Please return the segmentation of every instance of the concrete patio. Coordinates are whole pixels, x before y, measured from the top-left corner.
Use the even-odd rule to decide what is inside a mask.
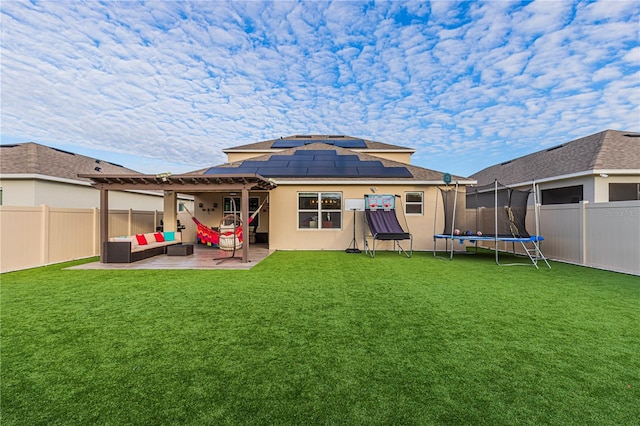
[[[191,269],[214,270],[249,270],[271,254],[272,252],[267,245],[259,244],[252,244],[249,248],[249,262],[241,263],[242,253],[241,249],[236,251],[235,257],[231,257],[233,252],[224,251],[217,248],[194,244],[194,255],[184,256],[175,256],[161,255],[130,263],[108,263],[94,262],[72,267],[67,269],[80,270],[159,270]]]

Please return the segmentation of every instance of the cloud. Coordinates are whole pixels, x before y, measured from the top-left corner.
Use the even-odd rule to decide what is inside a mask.
[[[225,161],[224,148],[292,134],[313,133],[346,134],[416,148],[416,165],[468,175],[502,158],[608,128],[638,131],[638,96],[620,96],[621,91],[639,93],[637,30],[640,8],[634,1],[585,3],[579,2],[379,2],[162,2],[143,4],[131,2],[48,3],[4,2],[0,5],[3,26],[2,97],[2,138],[31,140],[79,146],[153,159],[196,169]],[[471,162],[458,161],[478,151],[487,156]]]

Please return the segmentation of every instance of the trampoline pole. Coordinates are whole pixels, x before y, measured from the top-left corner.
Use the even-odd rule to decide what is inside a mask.
[[[497,178],[494,181],[494,235],[495,233],[494,240],[494,245],[496,261],[496,264],[499,265],[498,244],[498,220],[497,216],[498,210],[498,206],[497,193],[498,189],[497,182]]]
[[[455,221],[457,208],[458,188],[458,182],[456,179],[456,182],[454,190],[454,205],[452,215],[452,228],[451,232],[453,237],[455,226]],[[450,256],[450,260],[454,259],[453,258],[454,252],[454,244],[452,239]]]
[[[434,213],[434,217],[433,238],[433,253],[434,257],[436,256],[437,246],[437,240],[435,236],[437,232],[436,233],[437,227],[437,211],[439,194],[440,190],[438,186],[436,186],[435,193],[436,197],[435,202]]]

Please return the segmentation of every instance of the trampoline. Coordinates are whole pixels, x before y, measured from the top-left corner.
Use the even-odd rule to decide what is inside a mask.
[[[475,187],[468,187],[465,192],[459,189],[458,184],[439,188],[444,208],[444,230],[438,234],[434,220],[434,241],[433,250],[434,256],[438,257],[437,242],[443,239],[445,243],[445,250],[449,255],[449,260],[453,260],[455,252],[454,246],[456,242],[464,246],[463,253],[468,253],[466,244],[470,244],[477,250],[478,244],[495,251],[496,264],[504,266],[523,265],[529,263],[501,263],[499,258],[501,250],[500,243],[511,243],[511,255],[528,257],[534,267],[538,268],[538,262],[543,261],[550,269],[550,265],[540,249],[540,244],[545,238],[538,235],[538,207],[535,183],[532,190],[522,191],[499,184],[496,180],[493,184]],[[532,191],[534,195],[534,217],[536,232],[533,236],[526,229],[526,219],[528,200]],[[436,216],[438,203],[438,196],[436,202]],[[469,221],[467,214],[472,216]]]
[[[412,234],[405,230],[400,224],[397,217],[395,206],[395,195],[385,195],[367,194],[365,197],[365,213],[363,216],[366,226],[363,226],[365,252],[369,254],[372,258],[375,257],[376,245],[376,241],[393,241],[393,250],[410,258],[412,254],[413,239]],[[410,245],[408,253],[402,246],[401,242],[408,240]],[[368,244],[371,239],[371,246]],[[369,234],[366,232],[369,228]]]

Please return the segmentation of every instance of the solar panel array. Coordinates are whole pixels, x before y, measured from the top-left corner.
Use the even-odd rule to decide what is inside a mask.
[[[272,155],[269,160],[245,160],[239,167],[211,167],[204,173],[210,175],[233,174],[258,174],[264,177],[315,177],[319,178],[328,177],[357,178],[409,178],[413,176],[406,167],[385,167],[379,160],[363,161],[356,155],[338,155],[335,150],[300,150],[291,155]]]
[[[365,141],[361,139],[312,139],[281,139],[274,142],[273,141],[272,148],[295,148],[314,143],[322,143],[344,148],[367,148]]]

